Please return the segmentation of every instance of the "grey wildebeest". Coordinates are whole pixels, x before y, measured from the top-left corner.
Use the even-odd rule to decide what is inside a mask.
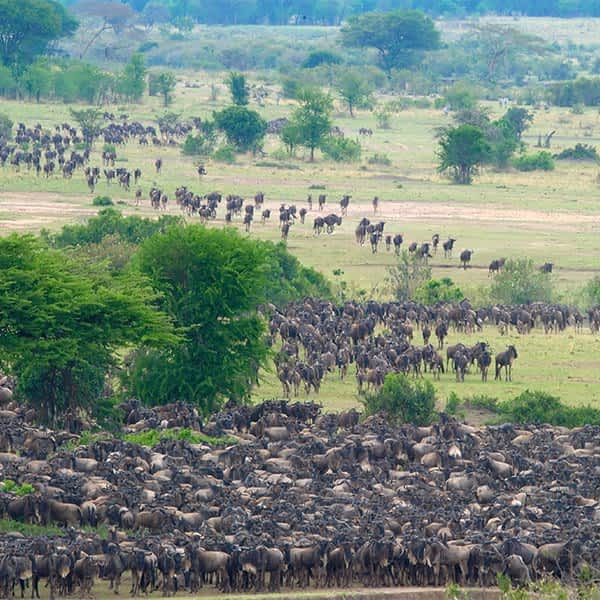
[[[503,367],[505,370],[505,381],[512,381],[512,364],[518,356],[517,351],[514,345],[509,345],[507,350],[496,355],[495,360],[495,380],[501,379],[501,371]]]

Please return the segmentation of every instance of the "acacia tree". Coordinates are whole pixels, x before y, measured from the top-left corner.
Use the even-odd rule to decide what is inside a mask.
[[[76,109],[71,108],[70,113],[71,115],[79,125],[82,131],[83,137],[90,146],[93,142],[93,141],[101,132],[104,120],[102,111],[98,108]]]
[[[91,263],[81,264],[62,251],[45,249],[34,237],[14,235],[0,239],[0,268],[3,275],[0,281],[0,355],[3,369],[16,375],[19,383],[17,393],[37,407],[42,422],[56,424],[65,413],[88,409],[100,398],[105,378],[110,367],[116,363],[115,351],[140,342],[151,347],[176,341],[167,318],[150,304],[157,299],[145,281],[134,274],[128,274],[127,278],[114,277]]]
[[[234,146],[240,151],[255,150],[259,148],[267,130],[267,123],[258,113],[243,106],[233,105],[221,111],[212,113],[216,127],[224,132],[228,142]]]
[[[35,61],[38,56],[44,53],[51,42],[73,34],[78,26],[77,22],[59,2],[51,0],[0,0],[0,61],[15,72],[19,72],[28,64]]]
[[[133,101],[139,101],[142,97],[146,88],[146,80],[147,70],[144,58],[140,53],[134,53],[131,57],[129,62],[125,66],[119,80],[119,91]]]
[[[424,51],[433,50],[439,47],[440,35],[436,29],[433,21],[420,12],[414,11],[397,10],[390,12],[371,12],[350,18],[341,31],[342,37],[342,44],[349,47],[368,48],[373,48],[377,50],[382,68],[389,74],[393,68],[408,68],[417,62]]]
[[[184,340],[165,352],[146,350],[137,354],[124,383],[129,391],[146,402],[163,403],[179,399],[195,403],[206,413],[215,411],[226,398],[245,399],[256,381],[258,369],[266,361],[267,353],[264,337],[264,323],[255,310],[264,298],[266,252],[261,243],[241,237],[237,231],[230,229],[218,230],[194,225],[185,227],[174,227],[145,241],[137,256],[139,270],[150,278],[155,289],[162,294],[161,306],[173,319]]]
[[[490,147],[485,138],[484,132],[480,129],[471,125],[464,124],[454,128],[448,128],[443,131],[439,143],[439,149],[437,153],[440,163],[438,167],[439,172],[450,171],[455,182],[461,184],[471,184],[473,176],[476,172],[478,167],[486,161],[490,154]]]

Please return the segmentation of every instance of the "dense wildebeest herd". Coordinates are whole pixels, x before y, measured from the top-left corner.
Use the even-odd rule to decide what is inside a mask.
[[[351,301],[339,307],[330,302],[307,298],[282,310],[270,306],[270,343],[276,350],[277,372],[285,397],[301,392],[318,393],[325,376],[345,378],[353,365],[359,391],[380,388],[387,373],[398,372],[417,377],[429,372],[439,379],[444,372],[451,372],[461,383],[470,371],[479,372],[482,381],[487,381],[489,368],[493,366],[495,379],[512,380],[512,366],[519,355],[513,343],[495,354],[486,341],[464,341],[448,346],[445,342],[450,330],[464,335],[485,337],[485,326],[495,326],[505,335],[511,328],[523,336],[537,327],[548,333],[560,333],[570,326],[576,331],[581,331],[586,317],[575,307],[542,303],[517,306],[494,305],[486,308],[474,309],[467,299],[457,304],[443,303],[428,307],[414,302],[368,302],[362,305]],[[591,331],[598,331],[599,309],[591,309],[588,314]]]
[[[77,434],[36,428],[30,423],[31,411],[12,402],[0,409],[0,480],[32,485],[34,492],[21,497],[10,491],[0,492],[0,512],[4,518],[64,527],[61,534],[33,537],[7,533],[0,536],[0,596],[37,594],[47,586],[52,597],[74,594],[89,595],[99,580],[107,581],[116,592],[122,584],[134,595],[156,591],[166,596],[213,585],[224,591],[278,590],[282,588],[327,587],[462,584],[492,586],[498,573],[508,574],[517,584],[549,576],[571,582],[584,566],[600,568],[600,428],[591,426],[570,430],[543,425],[472,427],[445,416],[429,427],[393,426],[385,414],[362,419],[355,410],[324,415],[316,404],[273,401],[252,407],[230,405],[203,424],[194,408],[180,403],[149,409],[132,400],[124,404],[123,432],[185,427],[225,439],[228,445],[219,447],[166,438],[150,449],[110,435],[79,446]]]

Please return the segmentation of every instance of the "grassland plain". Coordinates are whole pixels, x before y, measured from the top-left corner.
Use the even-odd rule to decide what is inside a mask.
[[[178,147],[141,147],[135,142],[118,149],[117,166],[142,169],[144,198],[152,185],[162,188],[173,200],[175,188],[182,184],[200,193],[216,190],[250,196],[262,189],[272,209],[283,203],[304,204],[307,194],[328,194],[327,212],[339,211],[338,200],[344,192],[353,195],[349,215],[334,235],[314,238],[311,213],[305,225],[294,225],[287,245],[304,263],[315,267],[335,281],[345,281],[352,290],[364,289],[368,296],[384,298],[389,294],[385,283],[386,269],[394,263],[394,255],[381,248],[378,255],[354,243],[354,229],[361,216],[372,216],[371,199],[375,194],[381,198],[379,217],[386,221],[386,232],[403,234],[406,242],[428,240],[433,233],[458,238],[454,259],[444,259],[439,253],[431,262],[434,276],[450,276],[473,298],[481,297],[481,288],[489,282],[487,267],[492,258],[528,256],[540,264],[548,259],[556,264],[555,282],[567,301],[573,299],[582,285],[600,270],[600,189],[596,164],[559,162],[554,172],[540,174],[484,170],[473,186],[456,186],[436,172],[435,128],[449,123],[451,118],[434,109],[406,110],[394,116],[391,130],[377,130],[373,113],[362,111],[352,120],[338,106],[335,121],[349,137],[357,137],[359,127],[373,128],[373,136],[363,140],[363,158],[360,164],[342,165],[320,159],[310,164],[300,151],[297,158],[275,159],[272,152],[281,150],[279,140],[269,136],[263,157],[241,156],[233,166],[205,160],[208,175],[200,180],[195,172],[196,159],[182,156]],[[600,340],[588,333],[547,336],[538,332],[524,338],[502,337],[488,327],[480,337],[489,341],[496,352],[513,340],[520,351],[513,383],[491,382],[482,385],[475,374],[459,385],[447,374],[437,386],[441,405],[451,389],[463,396],[481,392],[503,399],[527,388],[548,390],[572,404],[589,403],[600,407]],[[43,227],[55,230],[65,223],[80,221],[97,212],[90,202],[95,195],[111,195],[127,213],[154,214],[146,199],[140,207],[134,206],[134,188],[129,193],[101,181],[91,195],[80,172],[69,181],[57,176],[46,179],[24,169],[19,172],[8,166],[0,170],[0,231],[38,231]],[[580,142],[599,144],[600,120],[597,112],[588,108],[583,115],[572,115],[567,109],[535,110],[535,119],[524,141],[533,146],[538,134],[556,128],[553,152]],[[172,109],[184,116],[206,117],[228,101],[224,87],[217,103],[210,102],[211,84],[223,81],[224,74],[182,73]],[[72,119],[64,105],[3,102],[0,108],[16,122],[40,123],[47,128]],[[343,408],[357,403],[354,377],[342,382],[330,374],[319,398],[327,407]],[[141,105],[106,107],[148,123],[164,112],[157,99],[148,97]],[[256,107],[268,119],[289,115],[294,102],[275,100],[275,87],[264,107]],[[258,398],[278,396],[282,391],[271,371],[254,394]],[[265,225],[255,222],[251,234],[276,241],[279,237],[276,219]],[[475,249],[472,269],[459,269],[457,255],[464,248]],[[392,166],[371,165],[367,159],[376,153],[388,155]],[[153,162],[159,156],[165,161],[160,177],[155,174]],[[100,166],[101,143],[97,142],[91,164]],[[172,199],[167,211],[175,215],[179,211]],[[493,114],[501,114],[498,105],[488,104]],[[223,210],[214,225],[223,226]],[[452,333],[450,343],[465,338]]]

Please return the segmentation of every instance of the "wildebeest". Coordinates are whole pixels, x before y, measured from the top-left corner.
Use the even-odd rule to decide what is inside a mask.
[[[501,379],[501,371],[503,367],[505,370],[505,381],[512,381],[512,364],[518,356],[517,351],[514,345],[509,345],[507,350],[496,355],[495,360],[495,380]]]

